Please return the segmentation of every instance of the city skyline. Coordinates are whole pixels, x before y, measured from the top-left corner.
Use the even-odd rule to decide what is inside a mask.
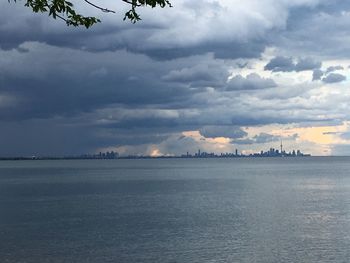
[[[59,156],[41,156],[37,155],[27,156],[23,156],[1,157],[0,155],[0,160],[18,160],[22,159],[29,160],[57,159],[128,159],[151,158],[228,158],[251,157],[308,157],[312,154],[306,154],[298,149],[293,149],[289,151],[284,150],[281,141],[280,150],[276,149],[272,147],[267,150],[262,150],[259,152],[250,153],[246,154],[245,151],[240,152],[236,148],[234,152],[224,152],[218,153],[202,151],[199,148],[197,152],[191,151],[187,151],[186,153],[178,155],[173,154],[161,155],[142,155],[138,154],[128,155],[121,155],[117,152],[111,151],[88,154],[73,155]]]

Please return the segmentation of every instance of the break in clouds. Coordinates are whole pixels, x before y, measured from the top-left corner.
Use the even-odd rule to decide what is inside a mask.
[[[179,1],[172,1],[174,8],[140,10],[143,20],[135,25],[122,21],[123,10],[128,7],[106,0],[105,6],[115,7],[117,15],[96,13],[90,9],[85,11],[101,17],[102,23],[88,30],[68,27],[63,23],[49,19],[45,15],[33,14],[19,2],[13,5],[3,0],[0,5],[0,156],[77,154],[112,149],[124,154],[179,154],[199,149],[215,152],[262,150],[277,145],[282,138],[287,146],[315,154],[350,154],[350,142],[348,138],[349,104],[350,93],[348,85],[350,58],[350,44],[346,36],[350,34],[350,5],[347,1],[305,0],[283,1],[262,0],[236,1]],[[321,137],[309,136],[320,130]]]

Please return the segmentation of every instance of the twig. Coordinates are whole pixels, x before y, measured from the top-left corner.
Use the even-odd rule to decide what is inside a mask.
[[[84,0],[85,2],[94,7],[101,10],[102,12],[111,13],[116,13],[115,11],[105,8],[99,6],[90,2],[91,1],[85,0]]]

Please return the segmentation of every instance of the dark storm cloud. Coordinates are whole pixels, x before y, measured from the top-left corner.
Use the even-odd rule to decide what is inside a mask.
[[[321,79],[324,74],[324,73],[323,71],[319,69],[315,69],[314,71],[313,69],[313,76],[312,80],[314,81],[318,80],[322,80]]]
[[[122,129],[98,126],[97,133],[94,137],[90,137],[91,142],[94,142],[99,148],[111,146],[116,147],[127,145],[132,146],[138,145],[149,144],[160,143],[168,138],[174,131],[170,129],[161,130],[156,127],[156,129],[148,128],[129,128],[123,127]],[[96,129],[96,125],[92,127]],[[103,142],[107,142],[107,144],[103,144]],[[154,131],[157,129],[157,132]]]
[[[167,37],[165,37],[153,42],[147,42],[148,39],[152,39],[152,34],[157,38],[167,27],[170,31],[175,25],[170,26],[150,17],[144,21],[131,26],[126,22],[121,20],[107,21],[96,25],[90,29],[65,27],[63,22],[55,21],[46,17],[46,15],[38,14],[33,15],[29,9],[22,6],[20,2],[16,4],[4,2],[0,4],[0,8],[4,10],[0,17],[0,36],[0,48],[7,50],[18,48],[22,44],[29,41],[35,41],[48,44],[53,46],[70,48],[94,52],[98,52],[124,50],[135,53],[144,54],[154,59],[164,61],[178,58],[204,54],[209,52],[214,54],[216,58],[258,58],[265,49],[267,42],[262,36],[255,37],[248,42],[237,39],[230,40],[217,38],[200,41],[196,44],[164,45],[163,42],[167,42]],[[14,21],[12,18],[13,11],[24,15]],[[102,14],[96,13],[97,17]],[[179,40],[173,38],[174,42]]]
[[[11,122],[1,121],[0,138],[1,149],[0,152],[0,157],[16,156],[20,155],[29,157],[34,155],[47,156],[51,156],[78,155],[86,153],[94,153],[96,149],[112,146],[116,147],[124,145],[137,145],[151,143],[160,143],[169,137],[168,132],[156,133],[150,129],[131,128],[127,129],[109,129],[90,123],[85,123],[81,119],[53,118],[51,119],[35,119],[16,122]]]
[[[203,126],[199,131],[201,135],[207,138],[212,138],[221,137],[230,138],[234,139],[241,138],[247,135],[247,133],[239,127],[231,126]]]
[[[275,136],[270,134],[264,133],[260,133],[260,134],[253,137],[253,138],[256,142],[257,143],[266,143],[271,142],[278,141],[280,140],[280,136]]]
[[[236,6],[218,1],[179,1],[174,9],[142,11],[143,22],[133,25],[122,22],[120,17],[106,16],[102,23],[91,29],[68,28],[58,21],[49,20],[45,15],[37,15],[22,7],[22,3],[9,5],[5,0],[0,5],[0,125],[0,153],[59,154],[90,152],[99,148],[132,145],[158,144],[185,131],[198,131],[207,138],[221,136],[234,139],[239,143],[262,143],[277,139],[271,134],[261,134],[249,139],[240,127],[270,124],[329,122],[346,118],[343,108],[336,105],[345,105],[348,100],[345,93],[342,97],[330,96],[326,102],[318,99],[317,82],[286,86],[283,81],[280,89],[272,78],[261,78],[255,65],[264,60],[263,51],[274,50],[275,54],[283,54],[268,62],[265,69],[273,72],[314,70],[314,79],[322,79],[321,62],[336,57],[348,58],[349,45],[342,36],[347,35],[350,22],[341,11],[349,10],[350,4],[345,1],[319,1],[315,0],[283,1],[272,5],[270,1],[243,1]],[[337,82],[340,78],[329,73],[323,81]],[[176,139],[171,147],[178,147],[178,152],[184,152]],[[198,143],[193,139],[185,138],[194,148]],[[332,71],[341,69],[335,65]]]
[[[302,58],[297,61],[297,63],[295,63],[291,57],[288,57],[278,56],[272,59],[271,59],[269,63],[265,66],[264,70],[269,70],[275,72],[290,72],[295,71],[297,72],[311,70],[319,69],[322,65],[322,63],[311,58]]]
[[[331,66],[327,68],[326,73],[327,74],[331,72],[333,72],[339,70],[344,70],[344,67],[342,66]]]
[[[303,58],[305,59],[300,59],[295,66],[295,71],[300,72],[298,71],[302,71],[318,69],[322,66],[322,63],[311,58]]]
[[[104,50],[108,50],[113,48],[107,48],[102,42],[104,35],[108,34],[108,28],[100,25],[90,30],[86,30],[83,28],[76,28],[66,27],[63,22],[51,20],[45,14],[33,14],[29,8],[23,7],[22,1],[10,4],[3,0],[0,4],[0,9],[2,10],[0,18],[0,36],[0,48],[7,50],[16,49],[22,44],[26,42],[34,41],[60,47],[65,47],[77,49]],[[113,30],[117,32],[121,30],[116,24]],[[122,49],[121,43],[115,42],[118,49]],[[15,14],[16,19],[12,19]]]
[[[22,78],[5,80],[6,86],[0,90],[8,93],[17,98],[20,102],[16,108],[11,108],[5,109],[0,112],[1,119],[13,119],[46,118],[61,115],[67,116],[89,111],[113,104],[125,104],[131,107],[140,107],[147,104],[170,104],[173,102],[186,100],[185,94],[189,95],[190,91],[177,86],[171,85],[166,86],[163,84],[150,81],[144,78],[134,81],[129,81],[123,77],[117,78],[112,78],[109,83],[104,81],[98,82],[86,82],[86,79],[75,79],[65,78],[63,81],[60,74],[53,76],[47,81]]]
[[[322,81],[325,83],[338,83],[343,81],[347,79],[346,78],[344,75],[336,73],[331,73],[326,76],[327,77],[322,78]]]
[[[217,63],[215,64],[200,64],[190,68],[182,68],[177,70],[173,70],[168,73],[162,79],[168,82],[173,82],[178,83],[189,84],[195,87],[218,86],[222,86],[227,79],[229,75],[228,69],[222,64]]]
[[[0,156],[18,156],[19,154],[23,156],[42,155],[53,156],[58,155],[81,154],[87,152],[94,151],[97,147],[109,145],[110,141],[102,140],[104,139],[98,136],[96,129],[88,128],[78,122],[69,124],[64,119],[56,118],[51,119],[31,120],[16,122],[9,122],[1,121],[0,124],[2,128],[0,130],[0,143],[1,145]],[[96,137],[99,137],[98,141]]]
[[[278,141],[282,138],[280,136],[276,136],[266,133],[261,133],[251,138],[248,138],[233,140],[232,143],[237,144],[242,144],[242,145],[246,144],[250,144],[259,143],[257,144],[268,143]]]
[[[255,143],[256,142],[252,139],[248,138],[244,138],[244,139],[233,140],[232,143],[232,144],[243,145],[250,145]]]
[[[261,133],[259,134],[254,136],[250,138],[237,139],[232,141],[233,144],[245,145],[246,144],[258,144],[269,143],[279,141],[282,139],[285,141],[287,140],[292,141],[296,140],[299,137],[298,134],[294,134],[290,136],[286,137],[276,136],[271,134],[265,133]]]
[[[350,49],[346,39],[344,36],[348,35],[348,31],[350,24],[348,17],[348,13],[350,10],[350,5],[349,1],[336,0],[332,1],[318,1],[318,5],[311,7],[297,7],[290,10],[289,16],[287,22],[287,30],[273,32],[269,38],[273,39],[274,45],[289,54],[308,54],[309,56],[338,58],[342,59],[348,56]]]
[[[179,118],[168,118],[160,116],[156,117],[143,116],[145,117],[140,116],[135,118],[128,117],[116,122],[102,125],[101,127],[108,128],[130,129],[136,128],[140,129],[141,128],[154,128],[161,129],[162,127],[171,128],[175,128],[181,125],[181,130],[185,126],[180,124],[182,123],[177,119]]]
[[[162,61],[174,59],[184,57],[188,57],[194,55],[199,55],[204,54],[209,52],[214,54],[215,58],[222,59],[234,59],[243,58],[247,59],[252,58],[259,58],[264,51],[266,47],[267,42],[263,39],[260,38],[248,43],[231,42],[227,43],[203,43],[192,47],[170,48],[166,47],[145,49],[141,47],[136,48],[134,47],[128,47],[127,50],[137,53],[145,54],[150,57],[154,59]]]
[[[285,57],[279,56],[274,58],[267,64],[266,65],[264,69],[276,72],[290,72],[295,70],[295,65],[291,57]]]
[[[85,52],[76,53],[74,52],[66,53],[64,49],[50,48],[44,45],[33,46],[31,52],[23,54],[14,51],[3,53],[3,57],[9,60],[8,69],[3,69],[4,75],[0,79],[0,94],[6,94],[15,98],[18,102],[15,108],[11,107],[5,108],[0,112],[1,119],[13,119],[46,118],[59,115],[67,116],[95,110],[113,104],[122,104],[135,108],[153,104],[166,105],[184,103],[190,98],[193,91],[183,86],[171,83],[165,83],[156,76],[168,70],[156,66],[144,58],[123,52],[98,55]],[[45,49],[52,54],[59,57],[59,61],[54,57],[47,60],[43,57],[38,65],[34,62],[42,53],[46,53]],[[16,60],[11,61],[12,58],[20,59],[22,65],[17,65]],[[121,61],[114,61],[114,56],[118,57]],[[134,60],[138,61],[135,66]],[[74,72],[69,69],[74,68]]]
[[[317,80],[321,80],[326,83],[333,83],[340,82],[346,79],[346,77],[338,73],[332,73],[332,72],[340,70],[344,70],[344,67],[342,66],[331,66],[327,68],[325,72],[319,69],[315,69],[313,72],[313,81]],[[323,78],[321,78],[325,75],[327,75]]]
[[[259,75],[255,73],[250,73],[252,74],[247,75],[247,77],[242,77],[241,75],[237,75],[230,80],[227,84],[225,88],[225,90],[229,91],[236,90],[252,90],[259,89],[272,88],[277,86],[274,80],[267,78],[263,78],[259,76]]]
[[[321,122],[326,124],[334,121],[330,118],[325,118],[321,117],[321,119],[316,115],[309,114],[305,115],[303,112],[307,113],[309,111],[299,109],[297,116],[290,116],[288,109],[271,109],[267,110],[263,108],[254,109],[254,113],[250,113],[244,112],[244,114],[235,114],[231,119],[231,124],[239,126],[255,126],[273,124],[278,124],[299,123],[304,122],[313,123],[317,123]],[[276,111],[280,111],[277,114]]]
[[[180,2],[171,10],[153,10],[148,14],[143,15],[144,21],[132,26],[121,21],[119,14],[123,10],[118,10],[116,17],[106,15],[102,23],[88,30],[77,28],[70,28],[62,27],[63,23],[49,19],[44,15],[32,15],[28,8],[24,8],[21,3],[9,4],[4,0],[0,7],[3,11],[0,17],[0,47],[8,49],[16,48],[21,44],[27,41],[37,41],[47,43],[51,45],[92,51],[97,52],[123,49],[133,52],[145,54],[155,59],[164,60],[213,52],[217,58],[258,58],[267,46],[278,44],[281,37],[281,33],[285,34],[283,39],[287,39],[291,43],[303,43],[299,46],[305,46],[311,41],[317,41],[317,37],[312,31],[311,38],[305,37],[299,40],[300,34],[293,33],[302,29],[305,25],[309,25],[320,30],[321,26],[315,27],[314,19],[322,13],[326,13],[334,16],[349,8],[349,4],[345,4],[344,1],[310,1],[303,3],[295,3],[291,2],[287,4],[272,5],[263,1],[255,7],[248,4],[242,3],[232,10],[238,12],[242,8],[243,13],[238,13],[237,19],[251,8],[260,14],[269,23],[263,23],[259,20],[248,21],[246,17],[236,27],[229,23],[233,18],[227,14],[227,7],[205,1],[197,5],[190,4],[186,1]],[[190,19],[202,19],[203,29],[206,33],[202,38],[196,39],[197,31],[193,30],[189,33],[185,29],[195,27],[196,23]],[[287,21],[287,30],[279,26],[285,22],[280,20],[284,15],[271,17],[271,12],[278,14],[291,14],[285,17]],[[221,28],[230,25],[230,29],[224,34],[220,34]],[[323,37],[340,32],[332,28]],[[309,62],[305,61],[299,65],[300,70]],[[14,13],[21,14],[16,20],[12,19]],[[197,14],[196,17],[189,16],[186,12]],[[216,16],[205,16],[206,12],[210,14],[214,13]],[[310,30],[305,30],[301,33],[310,34]],[[248,11],[247,16],[251,19],[257,16],[250,16]],[[284,70],[289,70],[287,65],[283,65]],[[226,19],[216,19],[215,17],[226,17]],[[177,19],[183,15],[185,19]],[[290,38],[298,38],[297,42]],[[159,16],[153,14],[159,12]],[[169,32],[169,36],[163,32]],[[101,16],[100,12],[95,14]],[[163,18],[168,16],[168,20]],[[242,32],[243,37],[239,37]]]

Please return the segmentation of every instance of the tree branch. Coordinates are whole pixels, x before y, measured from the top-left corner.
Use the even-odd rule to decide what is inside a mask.
[[[95,4],[90,2],[91,1],[85,0],[84,0],[85,2],[94,7],[102,11],[102,12],[111,13],[116,13],[115,11],[105,8],[99,6]]]
[[[83,14],[77,12],[74,7],[73,3],[69,0],[25,0],[25,6],[31,8],[33,12],[38,13],[46,13],[55,19],[58,18],[66,22],[67,26],[84,26],[88,28],[97,23],[102,22],[96,17],[90,17]],[[141,19],[141,18],[137,11],[138,7],[143,7],[147,6],[153,8],[158,6],[162,8],[167,6],[172,7],[172,6],[169,0],[119,0],[130,5],[130,10],[126,12],[124,16],[124,20],[128,19],[133,23],[135,23]],[[106,8],[94,3],[94,0],[82,0],[87,4],[103,12],[108,13],[116,13],[115,11],[110,9]],[[6,0],[9,2],[19,2],[16,0]]]
[[[121,0],[124,2],[137,7],[143,6],[140,4],[135,3],[137,2],[134,3],[127,0]]]

